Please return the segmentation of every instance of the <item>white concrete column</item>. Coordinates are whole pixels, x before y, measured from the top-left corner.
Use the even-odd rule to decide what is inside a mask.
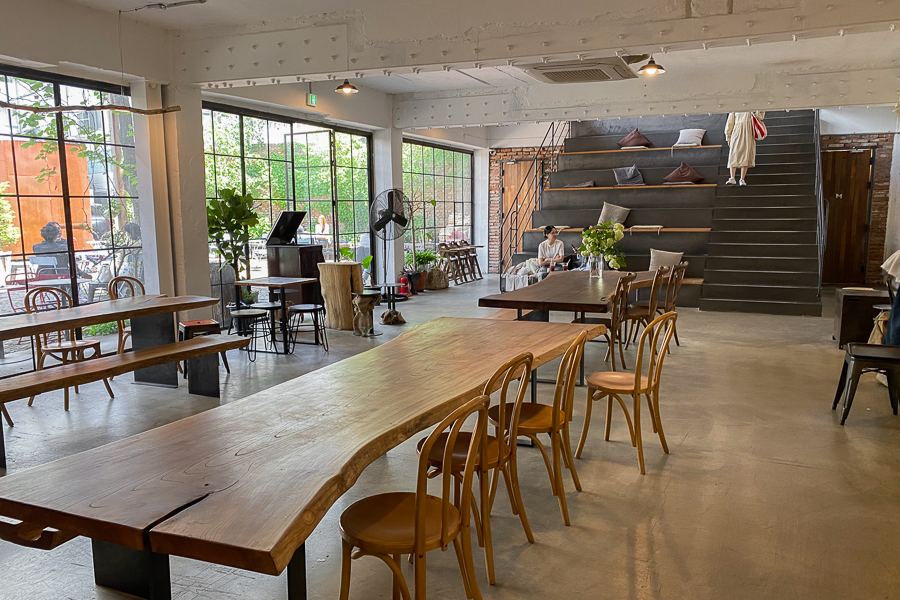
[[[489,218],[489,168],[490,150],[486,149],[474,150],[473,163],[474,193],[473,199],[472,216],[474,224],[473,244],[483,246],[477,250],[478,260],[484,274],[488,272]]]
[[[165,114],[165,149],[168,180],[168,193],[171,222],[174,292],[178,295],[200,295],[209,296],[211,292],[210,283],[208,239],[205,192],[205,178],[201,95],[198,87],[177,85],[164,87],[163,100],[165,106],[179,105],[181,111]],[[191,312],[192,318],[196,312],[210,313],[209,309]]]
[[[164,120],[163,116],[144,116],[135,114],[134,119],[134,132],[138,186],[138,208],[140,215],[145,288],[148,293],[174,295],[175,291],[174,282],[165,143]],[[162,107],[162,87],[156,83],[132,82],[131,87],[132,102],[135,107],[149,109]]]
[[[402,189],[402,130],[394,128],[387,128],[374,131],[373,138],[374,168],[374,183],[375,187],[373,196],[377,196],[380,192],[393,188]],[[388,243],[387,250],[388,282],[396,282],[403,269],[404,254],[403,247],[403,238]],[[376,275],[376,281],[383,282],[383,242],[379,240],[376,233],[375,254],[379,269]]]
[[[889,201],[886,228],[886,236],[884,245],[885,259],[900,249],[900,134],[895,134],[894,140],[890,178]]]

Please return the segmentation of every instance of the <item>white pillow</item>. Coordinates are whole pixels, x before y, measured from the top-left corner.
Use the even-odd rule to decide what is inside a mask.
[[[653,249],[651,247],[650,252],[650,261],[649,270],[655,272],[661,266],[674,266],[680,263],[683,256],[683,252],[672,252]]]
[[[702,145],[702,140],[706,130],[704,129],[684,129],[680,131],[678,141],[672,146],[676,147],[681,146],[698,146]]]
[[[604,202],[598,221],[598,225],[608,222],[615,223],[624,224],[630,212],[631,209]]]

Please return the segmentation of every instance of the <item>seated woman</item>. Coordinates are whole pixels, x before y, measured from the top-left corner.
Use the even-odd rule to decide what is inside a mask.
[[[543,266],[553,263],[561,263],[565,261],[565,251],[563,242],[557,239],[559,231],[553,226],[549,225],[544,228],[544,233],[545,241],[541,242],[538,248],[538,260],[540,265]]]

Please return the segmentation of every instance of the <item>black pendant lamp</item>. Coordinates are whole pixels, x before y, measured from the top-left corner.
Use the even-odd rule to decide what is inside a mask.
[[[641,67],[638,71],[639,74],[643,74],[651,76],[658,74],[664,74],[665,70],[662,66],[655,62],[651,54],[650,59],[647,64]]]
[[[343,83],[334,90],[338,93],[342,93],[348,95],[358,93],[358,89],[350,83],[348,79],[345,79]]]

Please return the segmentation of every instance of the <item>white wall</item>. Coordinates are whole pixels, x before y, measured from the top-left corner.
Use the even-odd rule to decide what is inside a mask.
[[[545,137],[550,126],[550,122],[546,123],[533,123],[517,125],[506,125],[489,127],[489,144],[491,148],[500,148],[529,147],[540,146]]]
[[[893,106],[873,106],[869,108],[862,106],[848,106],[841,109],[820,109],[821,135],[831,135],[899,132],[900,128],[900,118],[893,110]]]

